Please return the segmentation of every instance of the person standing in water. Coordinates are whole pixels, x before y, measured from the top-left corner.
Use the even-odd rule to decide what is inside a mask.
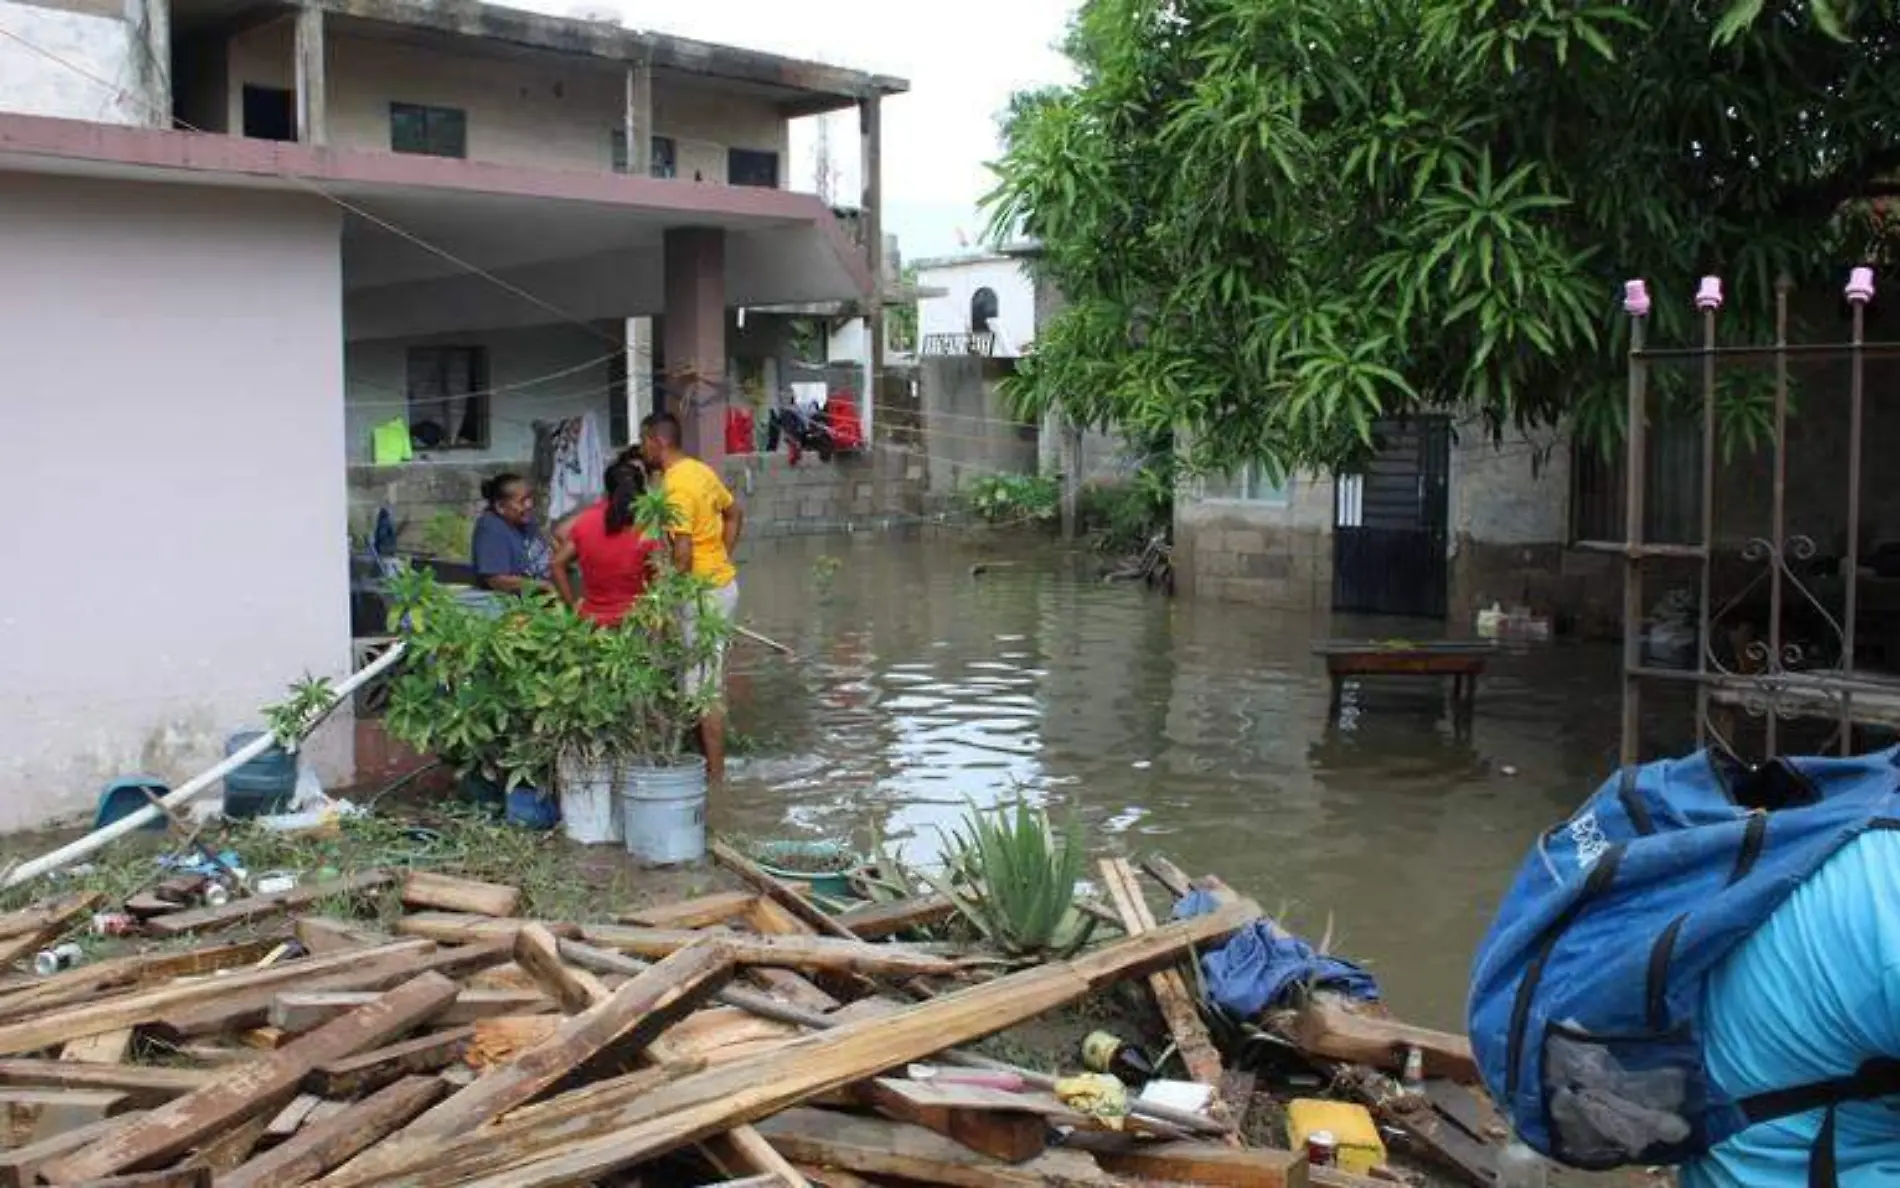
[[[719,615],[729,624],[735,621],[739,594],[736,570],[731,558],[743,528],[743,510],[714,470],[685,452],[680,421],[670,413],[656,413],[642,420],[640,452],[645,464],[660,475],[665,496],[677,519],[671,538],[671,553],[676,566],[703,579],[710,588],[697,612],[690,615],[685,625],[689,638],[699,615]],[[721,701],[700,721],[699,734],[710,780],[724,778],[725,711]],[[724,687],[724,643],[714,657],[685,676],[691,688],[711,683],[722,698]]]
[[[645,591],[664,544],[647,536],[634,522],[634,503],[646,492],[645,473],[637,459],[623,458],[607,468],[604,479],[605,497],[576,514],[558,535],[551,571],[553,582],[564,601],[598,626],[617,626]],[[579,592],[574,589],[569,567],[578,561],[581,583]]]

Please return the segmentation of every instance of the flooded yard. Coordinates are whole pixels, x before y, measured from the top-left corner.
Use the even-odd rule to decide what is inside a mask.
[[[1496,658],[1481,685],[1471,737],[1457,738],[1435,682],[1400,682],[1349,695],[1337,725],[1328,726],[1329,682],[1311,644],[1326,637],[1436,638],[1447,625],[1295,615],[1158,595],[1096,579],[1093,559],[954,534],[915,538],[883,534],[771,542],[742,570],[742,622],[796,648],[797,662],[739,643],[731,683],[736,725],[751,749],[713,805],[713,827],[757,833],[866,837],[874,827],[925,858],[969,802],[990,803],[1020,790],[1060,811],[1077,806],[1099,851],[1137,856],[1160,849],[1192,872],[1216,872],[1316,940],[1331,925],[1334,948],[1373,967],[1397,1012],[1422,1024],[1461,1029],[1468,959],[1509,876],[1537,832],[1568,813],[1615,765],[1618,652],[1605,644],[1531,644]]]

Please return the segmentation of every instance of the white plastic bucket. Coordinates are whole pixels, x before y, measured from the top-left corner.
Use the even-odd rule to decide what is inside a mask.
[[[570,840],[587,845],[615,843],[622,841],[621,822],[614,805],[615,771],[611,763],[585,764],[565,760],[560,764],[557,779],[563,831]]]
[[[707,773],[704,758],[694,755],[668,767],[629,765],[619,789],[621,826],[628,853],[641,862],[654,865],[675,865],[696,862],[704,857],[706,846]]]

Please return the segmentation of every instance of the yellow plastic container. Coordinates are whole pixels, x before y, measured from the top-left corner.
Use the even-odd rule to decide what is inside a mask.
[[[1386,1162],[1386,1152],[1373,1118],[1365,1107],[1357,1104],[1299,1098],[1287,1106],[1287,1128],[1290,1149],[1304,1152],[1308,1136],[1322,1131],[1330,1133],[1336,1141],[1338,1164],[1342,1170],[1361,1176]]]

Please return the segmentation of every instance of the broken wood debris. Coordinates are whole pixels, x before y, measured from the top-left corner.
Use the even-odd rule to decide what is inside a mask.
[[[210,908],[190,907],[158,888],[139,894],[146,935],[173,938],[172,951],[111,958],[45,977],[0,980],[0,1113],[14,1149],[0,1154],[0,1184],[151,1183],[397,1188],[404,1185],[549,1185],[599,1181],[635,1170],[648,1182],[674,1182],[682,1165],[700,1168],[694,1183],[854,1186],[888,1181],[975,1185],[1183,1183],[1289,1185],[1361,1183],[1282,1148],[1249,1145],[1235,1133],[1257,1074],[1227,1065],[1201,1017],[1194,954],[1258,917],[1258,908],[1215,879],[1196,882],[1221,904],[1212,914],[1157,925],[1133,865],[1103,862],[1104,907],[1127,935],[1068,958],[1015,968],[953,945],[902,943],[955,918],[956,905],[934,892],[832,911],[722,844],[714,852],[745,886],[618,914],[616,924],[534,918],[518,889],[445,871],[366,871]],[[1229,1094],[1228,1109],[1194,1112],[1133,1098],[1119,1129],[1062,1101],[1058,1079],[958,1048],[1117,983],[1145,981],[1191,1079]],[[1265,1019],[1345,1096],[1363,1100],[1421,1156],[1468,1180],[1492,1164],[1478,1099],[1447,1079],[1395,1105],[1393,1072],[1415,1046],[1435,1078],[1469,1075],[1464,1041],[1315,997],[1300,1011]],[[97,898],[68,896],[0,917],[0,948],[16,958],[80,925]],[[402,913],[381,923],[308,914],[371,894]],[[243,924],[275,935],[179,950],[202,934]],[[1186,876],[1163,859],[1142,864],[1172,896],[1191,888]]]

